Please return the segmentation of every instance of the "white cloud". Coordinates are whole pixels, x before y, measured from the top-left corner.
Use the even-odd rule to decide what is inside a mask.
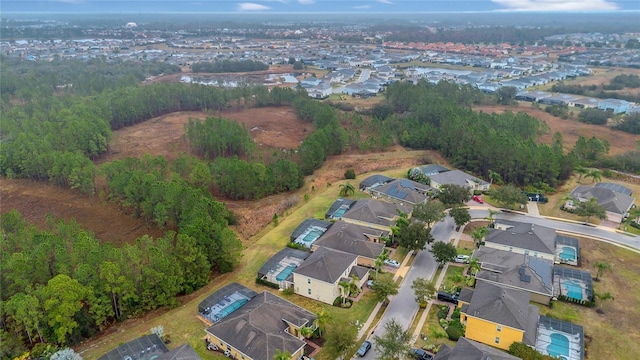
[[[358,6],[353,6],[354,9],[368,9],[372,7],[369,5],[360,5]]]
[[[238,10],[241,11],[261,11],[270,10],[271,8],[267,6],[259,4],[253,3],[239,3],[238,6]]]
[[[394,4],[392,1],[388,0],[377,0],[379,3],[391,5]]]
[[[303,5],[307,5],[314,4],[315,1],[313,0],[298,0],[299,3]]]
[[[499,4],[505,7],[504,11],[597,11],[616,10],[618,9],[618,5],[610,1],[604,0],[492,0],[492,2]]]

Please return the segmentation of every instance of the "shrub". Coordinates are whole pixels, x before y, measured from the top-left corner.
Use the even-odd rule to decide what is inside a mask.
[[[446,330],[448,326],[448,321],[445,319],[440,319],[439,322],[440,326],[444,329]]]
[[[256,279],[256,283],[259,284],[264,285],[271,288],[275,289],[279,289],[279,285],[257,277]]]
[[[304,246],[293,242],[289,242],[287,245],[287,247],[294,249],[300,250],[304,250],[306,251],[310,250],[308,248]]]
[[[350,168],[346,170],[344,174],[345,179],[355,179],[356,177],[356,175],[354,169]]]
[[[441,306],[439,311],[438,312],[438,318],[441,319],[446,319],[447,316],[449,311],[449,307],[447,306]]]
[[[457,341],[460,337],[464,336],[464,326],[457,320],[451,320],[446,330],[450,340],[455,341]]]

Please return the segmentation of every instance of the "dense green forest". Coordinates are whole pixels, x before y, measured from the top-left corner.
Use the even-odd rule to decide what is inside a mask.
[[[409,147],[437,150],[456,166],[488,179],[490,170],[499,173],[504,181],[522,186],[530,184],[543,183],[554,186],[569,176],[575,164],[575,157],[562,152],[562,140],[558,135],[557,142],[552,146],[536,143],[535,139],[539,132],[544,130],[540,121],[524,113],[487,114],[473,111],[465,105],[470,101],[481,101],[479,96],[472,97],[462,95],[475,91],[469,87],[459,87],[441,83],[433,85],[423,81],[416,85],[405,83],[396,83],[390,86],[385,94],[389,105],[393,107],[395,114],[385,120],[398,135],[401,144]]]

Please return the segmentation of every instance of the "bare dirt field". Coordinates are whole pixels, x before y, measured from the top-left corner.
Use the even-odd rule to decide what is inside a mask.
[[[293,109],[289,107],[272,107],[270,108],[256,108],[240,111],[226,111],[214,113],[196,112],[177,112],[150,119],[136,125],[115,131],[107,153],[99,158],[99,163],[130,157],[136,157],[146,153],[156,156],[161,154],[170,161],[176,158],[180,152],[187,152],[188,148],[182,139],[184,126],[190,118],[196,118],[203,119],[209,116],[219,116],[235,120],[243,124],[249,130],[258,150],[276,149],[293,149],[298,147],[307,134],[314,130],[313,125],[300,120]]]
[[[144,220],[135,218],[129,215],[115,203],[101,201],[97,195],[92,198],[82,195],[75,191],[58,187],[53,185],[21,179],[1,179],[0,195],[2,199],[1,213],[4,213],[16,208],[23,215],[24,219],[45,229],[47,213],[53,215],[55,219],[63,219],[67,221],[74,219],[83,229],[91,231],[102,241],[109,242],[119,245],[132,242],[136,239],[146,234],[155,237],[163,236],[164,232],[156,227],[148,225]]]
[[[587,86],[594,85],[602,89],[602,85],[607,85],[615,77],[619,75],[640,75],[640,69],[622,68],[602,68],[594,67],[592,76],[580,77],[569,80],[565,80],[564,83],[568,85],[578,85]],[[619,93],[630,95],[640,95],[640,88],[633,89],[629,88],[625,88],[620,90],[614,90]],[[551,88],[552,84],[546,87]]]
[[[583,136],[588,139],[594,136],[601,139],[606,140],[610,143],[610,155],[619,154],[636,149],[636,143],[639,139],[637,135],[617,131],[603,126],[587,124],[582,123],[575,120],[565,120],[555,117],[541,109],[531,107],[530,103],[522,102],[517,107],[511,106],[494,105],[490,106],[475,106],[473,110],[489,113],[501,113],[505,111],[520,112],[524,112],[545,122],[549,128],[549,132],[539,137],[539,141],[549,144],[552,142],[552,137],[555,132],[560,132],[563,136],[565,150],[570,150],[577,140],[579,136]]]

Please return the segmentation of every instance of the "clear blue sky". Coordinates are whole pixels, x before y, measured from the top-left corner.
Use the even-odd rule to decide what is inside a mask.
[[[236,0],[128,0],[2,0],[0,4],[0,12],[45,12],[68,13],[164,13],[168,12],[225,13],[409,13],[432,12],[502,12],[506,11],[521,12],[577,12],[640,11],[640,0]]]

